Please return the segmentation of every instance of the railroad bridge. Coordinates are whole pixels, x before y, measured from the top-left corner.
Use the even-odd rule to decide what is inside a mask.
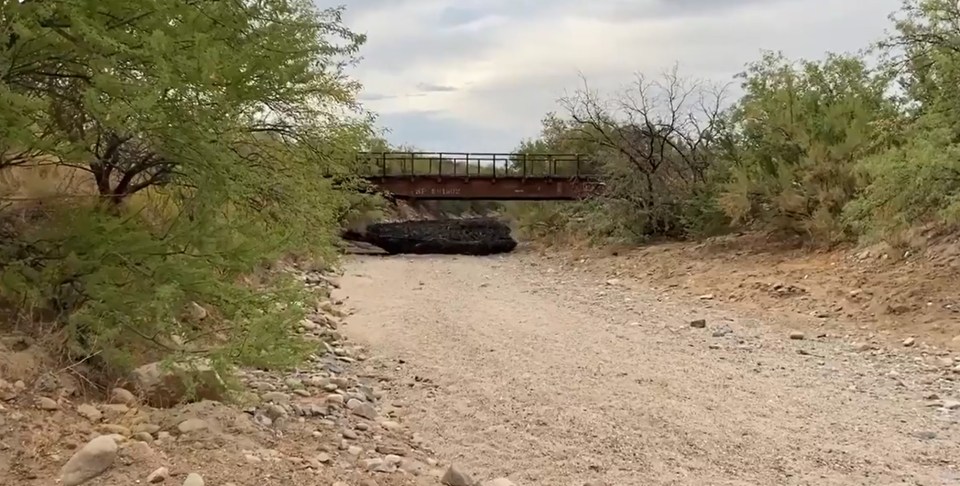
[[[592,165],[579,154],[452,153],[404,152],[366,152],[358,155],[358,162],[369,174],[366,179],[398,199],[441,200],[575,200],[589,197],[600,191],[603,185],[593,172]]]

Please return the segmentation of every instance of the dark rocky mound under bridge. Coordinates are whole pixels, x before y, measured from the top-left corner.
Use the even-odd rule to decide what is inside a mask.
[[[445,254],[486,255],[510,252],[516,248],[517,242],[512,238],[509,226],[502,222],[492,218],[474,218],[472,219],[456,219],[422,220],[371,224],[362,232],[352,231],[346,232],[342,237],[347,240],[363,242],[377,246],[390,254]]]

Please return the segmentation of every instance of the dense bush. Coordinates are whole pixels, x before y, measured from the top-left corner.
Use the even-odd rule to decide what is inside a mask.
[[[750,66],[743,76],[744,95],[728,114],[735,141],[730,152],[725,154],[731,166],[729,178],[720,197],[721,205],[735,223],[805,234],[815,239],[827,241],[845,238],[845,231],[839,219],[845,205],[857,195],[858,189],[855,170],[858,161],[882,149],[878,135],[882,122],[896,116],[895,106],[887,97],[888,78],[872,73],[862,61],[852,57],[830,56],[823,62],[791,63],[778,55],[768,54],[763,60]]]
[[[0,297],[6,307],[19,311],[21,325],[50,325],[69,336],[67,349],[72,358],[88,358],[115,373],[147,359],[200,354],[223,366],[240,362],[268,365],[292,365],[305,349],[289,332],[312,302],[281,274],[267,270],[280,257],[304,257],[330,262],[339,223],[369,202],[353,191],[354,167],[342,162],[370,139],[369,119],[353,101],[359,86],[343,74],[364,38],[343,27],[340,9],[319,10],[310,0],[266,0],[254,2],[100,0],[96,2],[5,2],[0,8],[0,132],[0,172],[3,225],[0,242]],[[184,318],[184,311],[196,303],[210,311],[202,324]],[[31,192],[23,180],[56,178],[46,193]]]
[[[944,0],[910,0],[895,17],[896,34],[878,45],[889,54],[889,69],[897,73],[898,89],[904,93],[904,109],[901,118],[885,126],[885,137],[891,141],[890,149],[860,161],[862,190],[860,197],[847,208],[847,220],[862,234],[870,238],[885,238],[896,242],[905,230],[918,226],[931,227],[939,231],[956,231],[960,211],[960,99],[960,52],[957,48],[960,37],[960,13],[955,2]]]
[[[573,147],[595,160],[609,189],[600,204],[544,205],[512,209],[520,225],[535,234],[550,231],[577,232],[590,238],[697,237],[734,229],[756,229],[800,235],[814,245],[868,238],[898,239],[901,233],[919,225],[953,231],[960,215],[960,92],[955,88],[960,82],[960,11],[952,0],[907,0],[895,15],[893,35],[876,44],[869,58],[883,61],[870,66],[867,55],[828,55],[822,61],[790,60],[769,52],[739,75],[742,96],[722,109],[699,84],[686,82],[674,72],[657,84],[641,78],[624,94],[607,99],[586,89],[560,102],[566,113],[552,117],[538,140],[523,143],[521,150],[552,150]],[[678,101],[696,99],[694,111]]]

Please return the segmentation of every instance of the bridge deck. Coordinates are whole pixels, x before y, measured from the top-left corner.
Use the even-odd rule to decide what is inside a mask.
[[[578,154],[449,153],[386,152],[360,154],[358,160],[370,175],[367,179],[398,198],[409,199],[561,200],[572,200],[585,198],[596,193],[602,186],[597,177],[591,174],[592,165]]]

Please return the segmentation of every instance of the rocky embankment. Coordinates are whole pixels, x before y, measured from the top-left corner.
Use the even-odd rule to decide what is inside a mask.
[[[406,404],[389,398],[395,385],[389,376],[393,364],[372,359],[368,351],[343,340],[338,330],[345,324],[342,302],[322,300],[300,329],[305,339],[320,342],[319,350],[300,368],[286,373],[244,368],[236,373],[242,387],[228,387],[212,369],[201,365],[169,370],[154,363],[136,369],[129,382],[115,388],[101,400],[88,400],[83,376],[70,369],[37,373],[26,379],[0,379],[0,485],[105,485],[160,484],[192,486],[295,485],[425,485],[472,486],[477,483],[469,475],[439,460],[404,421]],[[325,296],[336,285],[336,276],[302,272],[303,282]],[[20,354],[41,352],[28,338],[8,336],[0,353]],[[511,482],[501,479],[482,483],[489,486],[509,486]],[[202,400],[177,405],[190,395]]]

